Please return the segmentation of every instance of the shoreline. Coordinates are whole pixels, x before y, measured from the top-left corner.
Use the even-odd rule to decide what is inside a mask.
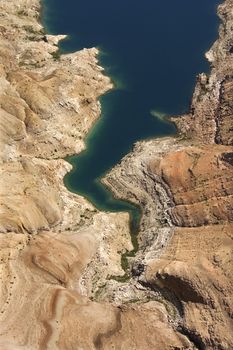
[[[97,123],[99,118],[101,118],[101,104],[99,100],[101,98],[106,94],[113,90],[118,89],[117,86],[113,83],[113,79],[105,74],[104,74],[105,70],[102,66],[99,66],[99,61],[98,57],[101,55],[101,51],[97,48],[94,48],[97,50],[96,55],[97,62],[99,67],[101,67],[102,73],[106,77],[111,80],[112,87],[108,89],[105,93],[100,96],[97,100],[100,105],[100,110],[98,119],[94,121],[84,138],[84,143],[85,147],[79,154],[75,153],[76,154],[66,156],[63,160],[73,167],[65,175],[63,179],[63,183],[67,190],[73,193],[81,196],[97,209],[102,211],[106,213],[127,213],[129,217],[128,222],[128,226],[130,233],[131,240],[133,247],[133,249],[124,253],[121,257],[121,266],[125,274],[122,276],[113,276],[113,278],[125,281],[126,274],[128,279],[131,277],[127,275],[128,265],[128,257],[134,256],[137,252],[138,246],[137,236],[139,232],[140,222],[142,215],[142,208],[127,200],[121,201],[122,203],[125,202],[127,206],[127,204],[132,205],[132,210],[128,209],[122,210],[105,210],[98,208],[92,200],[83,194],[76,192],[72,187],[69,183],[65,182],[65,178],[72,172],[75,172],[76,166],[68,161],[66,158],[77,157],[86,151],[87,147],[85,139],[90,132],[93,127],[95,123]],[[61,52],[61,55],[72,54],[78,51],[70,52],[62,52],[59,47],[60,42],[59,40],[57,52]],[[41,8],[40,22],[43,27],[43,22],[42,17],[43,13],[43,9]],[[113,200],[118,200],[110,188],[111,195]],[[104,176],[103,174],[97,181],[101,184],[105,186],[101,181]],[[138,220],[137,217],[139,215],[140,218],[138,223],[137,228],[133,227]],[[56,35],[51,33],[45,27],[47,35]],[[140,214],[135,215],[133,213],[135,210],[135,213],[139,211],[140,209]],[[64,40],[70,38],[66,34]],[[44,1],[40,0],[41,5]]]

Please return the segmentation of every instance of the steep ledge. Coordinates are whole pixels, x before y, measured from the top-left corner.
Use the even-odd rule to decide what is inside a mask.
[[[210,50],[206,53],[206,57],[209,61],[211,65],[211,73],[208,77],[206,74],[200,74],[197,78],[197,82],[193,97],[189,114],[173,120],[177,125],[181,133],[188,137],[194,141],[207,144],[216,143],[227,145],[233,145],[232,134],[233,129],[232,108],[233,108],[232,101],[233,77],[232,74],[232,49],[233,45],[232,28],[232,22],[233,18],[232,9],[232,1],[228,0],[223,2],[218,8],[218,14],[222,22],[219,29],[219,38],[214,44]]]

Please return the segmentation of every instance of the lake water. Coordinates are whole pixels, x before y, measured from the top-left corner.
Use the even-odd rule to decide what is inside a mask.
[[[126,210],[131,213],[132,229],[136,229],[140,215],[138,209],[126,202],[115,200],[110,192],[100,183],[99,179],[128,153],[136,141],[148,138],[174,134],[175,130],[173,125],[159,119],[154,115],[173,114],[180,114],[188,109],[195,82],[195,76],[200,72],[208,72],[209,66],[204,57],[205,53],[217,37],[217,32],[219,23],[216,14],[216,7],[219,2],[214,0],[141,0],[97,0],[43,0],[43,21],[47,31],[53,34],[68,34],[70,39],[61,42],[60,49],[64,52],[72,52],[87,47],[99,47],[101,51],[99,59],[106,72],[114,81],[116,88],[100,98],[102,109],[102,115],[86,138],[86,150],[79,155],[70,157],[69,161],[74,165],[74,170],[65,177],[65,184],[71,190],[85,196],[100,209],[112,211]]]

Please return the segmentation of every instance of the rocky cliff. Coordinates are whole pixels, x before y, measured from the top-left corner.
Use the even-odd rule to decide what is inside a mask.
[[[219,38],[207,55],[212,67],[210,76],[199,75],[190,111],[187,115],[175,118],[180,132],[178,138],[168,138],[137,143],[134,149],[104,180],[118,196],[141,205],[143,212],[138,239],[139,249],[135,257],[129,259],[129,279],[120,282],[118,277],[124,275],[121,264],[121,254],[132,249],[127,213],[101,213],[83,198],[67,191],[63,184],[63,177],[71,166],[62,159],[67,155],[81,152],[84,147],[84,137],[100,114],[99,96],[113,86],[96,62],[97,49],[86,49],[72,54],[60,55],[56,44],[65,37],[47,35],[39,23],[40,5],[38,0],[1,0],[0,5],[0,131],[1,172],[0,183],[1,200],[0,223],[0,350],[75,349],[141,349],[232,349],[232,215],[232,166],[233,162],[232,133],[232,35],[233,3],[227,0],[218,8],[222,21]]]

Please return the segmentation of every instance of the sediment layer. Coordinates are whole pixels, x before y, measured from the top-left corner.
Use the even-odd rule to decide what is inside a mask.
[[[180,131],[179,138],[168,138],[137,143],[134,149],[104,180],[118,197],[124,198],[141,205],[143,212],[139,235],[139,250],[135,258],[129,259],[130,279],[124,283],[110,277],[124,274],[121,265],[121,254],[132,249],[127,213],[101,213],[83,198],[67,191],[63,184],[63,177],[72,167],[61,158],[84,150],[84,137],[100,114],[99,96],[112,87],[111,81],[103,73],[96,60],[97,49],[85,49],[72,54],[59,55],[57,44],[64,36],[47,35],[38,21],[40,8],[39,0],[21,0],[17,2],[2,0],[0,4],[1,19],[0,34],[0,147],[1,157],[0,172],[1,209],[0,216],[0,348],[6,350],[69,349],[152,349],[229,349],[233,347],[231,336],[232,294],[232,149],[232,1],[226,0],[219,10],[222,21],[219,38],[207,55],[212,65],[211,76],[199,75],[190,113],[175,120]]]

